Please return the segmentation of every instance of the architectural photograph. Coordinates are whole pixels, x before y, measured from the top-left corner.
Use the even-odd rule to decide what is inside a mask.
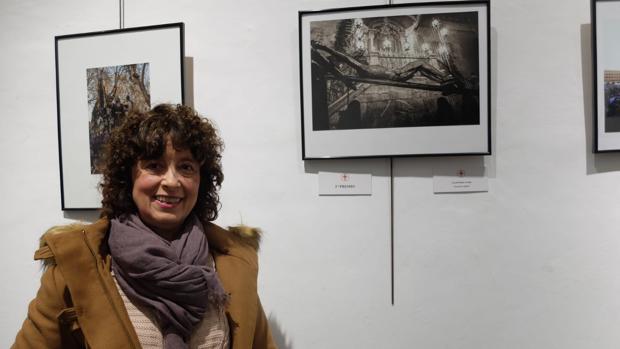
[[[347,19],[311,22],[313,130],[457,125],[478,124],[480,119],[478,81],[479,73],[478,12],[465,12]]]

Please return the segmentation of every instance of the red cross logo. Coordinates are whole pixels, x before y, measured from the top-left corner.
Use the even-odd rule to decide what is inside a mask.
[[[346,174],[341,174],[341,176],[340,177],[343,182],[347,182],[350,178],[350,176]]]
[[[457,175],[460,177],[464,177],[465,175],[465,171],[461,169],[457,171]]]

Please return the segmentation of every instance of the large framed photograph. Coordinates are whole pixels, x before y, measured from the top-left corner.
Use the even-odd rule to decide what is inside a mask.
[[[618,41],[620,34],[620,1],[602,0],[591,0],[593,63],[593,76],[594,80],[593,87],[594,112],[593,119],[594,142],[593,147],[593,152],[607,152],[620,151],[620,45]]]
[[[98,165],[104,144],[113,128],[122,122],[123,118],[133,110],[147,110],[159,103],[184,103],[183,79],[184,29],[183,22],[153,26],[59,36],[55,36],[57,107],[62,210],[101,208],[101,197],[98,187],[101,177]]]
[[[487,155],[491,153],[490,114],[490,17],[488,1],[453,1],[335,9],[299,13],[299,35],[302,121],[302,159],[448,155]]]

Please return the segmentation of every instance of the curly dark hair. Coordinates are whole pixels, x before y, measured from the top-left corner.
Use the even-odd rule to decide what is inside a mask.
[[[105,147],[99,168],[103,176],[100,186],[102,193],[102,217],[114,218],[138,212],[132,197],[132,170],[139,160],[157,159],[165,153],[166,143],[169,138],[175,149],[188,149],[200,165],[200,182],[197,201],[192,211],[203,221],[211,221],[216,219],[220,205],[218,191],[223,180],[221,165],[221,153],[223,149],[223,143],[212,123],[207,119],[202,117],[192,108],[182,105],[160,104],[146,112],[132,111],[124,120],[121,125],[113,130]]]

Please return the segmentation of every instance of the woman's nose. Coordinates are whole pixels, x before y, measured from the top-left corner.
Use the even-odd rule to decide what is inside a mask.
[[[163,175],[162,185],[171,187],[175,187],[180,186],[180,182],[177,174],[176,171],[173,166],[169,166]]]

